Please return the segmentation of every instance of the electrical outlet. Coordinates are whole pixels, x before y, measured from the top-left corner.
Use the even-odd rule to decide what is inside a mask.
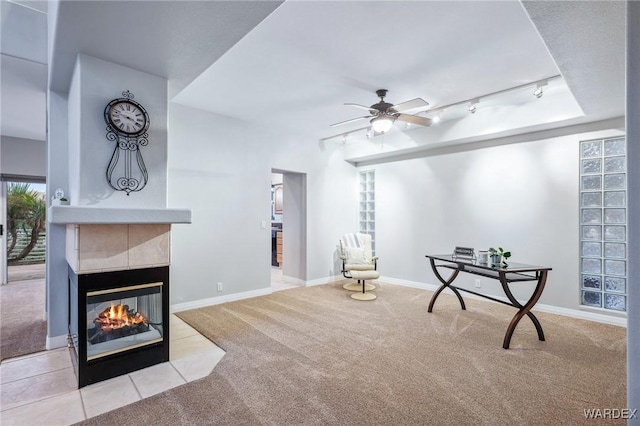
[[[219,291],[219,292],[223,290],[223,284],[222,282],[218,282],[217,285],[217,291]],[[479,281],[478,279],[477,281]]]
[[[475,287],[477,288],[481,288],[481,280],[479,279],[475,279]]]

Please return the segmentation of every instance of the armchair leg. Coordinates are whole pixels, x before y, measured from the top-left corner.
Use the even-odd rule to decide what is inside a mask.
[[[364,281],[361,285],[360,281],[360,279],[358,283],[351,282],[343,285],[344,289],[349,291],[360,292],[362,291],[362,285],[363,283],[366,291],[370,291],[375,289],[375,286],[371,284],[364,284],[364,283]]]
[[[350,297],[356,300],[364,301],[368,301],[375,300],[377,297],[374,293],[368,292],[366,287],[365,280],[360,280],[362,281],[362,285],[361,292],[351,294]],[[368,284],[372,287],[375,288],[375,286]]]

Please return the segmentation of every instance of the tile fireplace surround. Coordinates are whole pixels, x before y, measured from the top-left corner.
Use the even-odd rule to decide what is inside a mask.
[[[170,264],[170,224],[68,224],[66,231],[66,259],[73,271],[78,274],[82,274],[166,266]]]
[[[91,273],[165,266],[170,265],[170,236],[171,224],[181,223],[186,224],[191,223],[191,210],[162,208],[146,209],[118,208],[105,208],[89,206],[51,206],[48,210],[48,221],[53,224],[66,225],[66,259],[73,271],[78,274]]]

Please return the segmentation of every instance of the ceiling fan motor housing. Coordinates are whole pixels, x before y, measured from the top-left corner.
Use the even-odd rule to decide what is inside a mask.
[[[380,102],[375,104],[371,105],[371,111],[372,115],[377,116],[384,115],[391,116],[398,111],[392,110],[393,105],[384,101],[384,97],[386,97],[388,90],[386,89],[380,89],[376,91],[377,96],[380,97]]]

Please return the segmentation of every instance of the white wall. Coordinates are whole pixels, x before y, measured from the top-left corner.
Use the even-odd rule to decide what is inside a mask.
[[[621,134],[614,131],[560,137],[535,142],[498,146],[472,151],[453,153],[367,167],[376,170],[376,221],[377,253],[380,257],[379,268],[382,276],[421,283],[439,285],[424,254],[450,254],[456,246],[473,247],[477,250],[500,246],[513,252],[512,261],[553,267],[540,303],[572,309],[579,309],[579,182],[578,141]],[[482,292],[504,297],[496,280],[482,279]],[[534,284],[525,283],[513,293],[520,298],[527,299]],[[455,282],[470,289],[476,277],[461,274]]]
[[[178,206],[192,209],[193,224],[172,227],[171,304],[177,304],[237,293],[270,288],[271,228],[261,229],[261,220],[270,223],[271,169],[290,170],[306,174],[307,188],[307,262],[305,274],[307,281],[324,279],[340,273],[335,264],[335,251],[339,236],[354,229],[357,206],[355,192],[356,169],[343,161],[340,145],[323,145],[315,141],[255,128],[248,124],[203,111],[171,103],[169,109],[169,207]],[[217,292],[216,282],[223,282],[223,292]]]
[[[66,337],[68,333],[68,266],[65,256],[65,225],[59,225],[48,223],[46,237],[46,267],[47,345],[47,349],[66,346]],[[68,171],[68,149],[67,145],[68,137],[68,97],[49,90],[47,98],[48,102],[48,144],[47,199],[50,200],[56,188],[66,188],[69,180]]]
[[[69,189],[70,205],[98,205],[104,207],[151,208],[166,208],[167,174],[167,83],[165,79],[85,55],[79,55],[76,64],[69,97],[69,120],[70,176]],[[106,139],[106,123],[104,119],[104,109],[112,99],[121,98],[124,90],[132,92],[135,96],[134,100],[143,105],[150,115],[149,144],[140,149],[149,174],[149,181],[144,189],[129,196],[123,191],[116,191],[109,187],[105,175],[108,164],[115,147],[115,143]]]
[[[18,138],[7,136],[0,136],[0,173],[7,175],[18,175],[45,178],[46,174],[47,160],[47,146],[45,142],[37,140]]]

